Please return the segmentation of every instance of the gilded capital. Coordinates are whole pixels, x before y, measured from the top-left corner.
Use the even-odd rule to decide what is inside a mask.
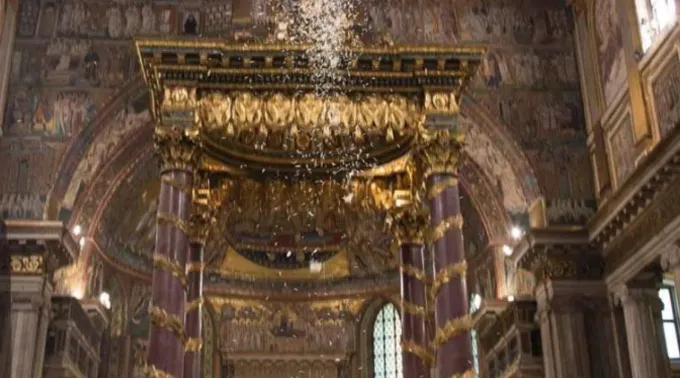
[[[421,132],[421,144],[418,156],[420,165],[425,179],[432,175],[442,174],[456,175],[461,161],[464,144],[462,134],[451,130],[437,130],[435,131],[425,130]]]
[[[200,147],[197,142],[195,137],[178,128],[172,128],[168,129],[156,129],[154,137],[155,146],[162,162],[161,171],[178,170],[192,172],[197,168],[200,155]]]
[[[429,219],[427,213],[414,207],[407,208],[396,210],[394,214],[390,219],[389,223],[392,230],[400,245],[401,244],[405,244],[424,245],[426,233],[429,223]]]

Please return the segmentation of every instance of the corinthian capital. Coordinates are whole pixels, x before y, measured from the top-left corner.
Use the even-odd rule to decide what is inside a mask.
[[[196,137],[179,128],[175,128],[163,129],[157,128],[155,132],[154,139],[156,149],[161,158],[162,162],[161,171],[178,170],[193,172],[197,168],[200,155],[200,147]]]
[[[400,244],[406,244],[423,245],[425,241],[425,235],[429,222],[427,213],[414,206],[407,208],[396,210],[389,222],[395,236]]]
[[[450,130],[424,130],[421,134],[421,144],[418,156],[420,165],[425,178],[435,174],[456,174],[461,161],[463,146],[463,134]]]
[[[661,252],[661,260],[660,258],[661,267],[666,271],[670,271],[676,268],[680,267],[680,246],[677,244],[671,244]]]

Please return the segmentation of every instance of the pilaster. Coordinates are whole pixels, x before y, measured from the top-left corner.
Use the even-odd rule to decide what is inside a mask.
[[[632,378],[646,378],[650,377],[661,378],[670,377],[670,367],[665,348],[661,320],[662,303],[658,296],[658,287],[632,287],[628,285],[621,285],[614,290],[615,298],[623,307],[632,374]]]
[[[52,275],[55,269],[74,261],[78,247],[61,222],[43,221],[0,221],[0,254],[3,258],[0,262],[0,287],[4,292],[2,310],[9,309],[9,313],[4,313],[2,321],[3,325],[2,335],[8,335],[0,346],[0,376],[11,378],[35,378],[42,377],[46,342],[51,313],[51,300],[53,293]]]
[[[585,230],[573,229],[546,229],[531,229],[517,247],[514,258],[520,267],[532,271],[537,279],[536,298],[538,309],[537,317],[539,321],[541,333],[545,376],[549,378],[567,378],[616,377],[608,374],[593,375],[593,366],[602,366],[607,364],[600,361],[603,357],[596,354],[593,349],[605,347],[599,344],[601,338],[594,338],[589,332],[597,316],[603,316],[607,296],[605,284],[602,280],[603,264],[600,255],[588,242],[588,235]]]

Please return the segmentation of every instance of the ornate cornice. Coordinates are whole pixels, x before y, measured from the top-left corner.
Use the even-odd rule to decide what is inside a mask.
[[[587,224],[591,240],[603,250],[605,255],[612,253],[618,255],[627,255],[632,248],[627,245],[621,245],[616,239],[627,233],[636,218],[644,216],[647,212],[646,210],[653,207],[661,193],[669,189],[674,189],[678,186],[668,185],[680,172],[680,132],[676,131],[656,147],[637,168],[633,174],[615,194],[600,206],[597,213]],[[612,259],[608,255],[607,260]],[[651,232],[650,237],[655,234]],[[619,244],[623,248],[618,248]]]
[[[10,257],[10,271],[21,274],[40,274],[52,272],[75,261],[79,254],[79,247],[71,235],[64,226],[63,222],[52,221],[7,220],[0,222],[0,253],[7,253]]]
[[[531,271],[539,282],[558,279],[575,280],[596,280],[601,279],[604,272],[604,264],[597,248],[589,242],[587,230],[580,228],[548,228],[544,229],[532,229],[528,231],[524,238],[515,249],[515,253],[512,258],[519,267]]]

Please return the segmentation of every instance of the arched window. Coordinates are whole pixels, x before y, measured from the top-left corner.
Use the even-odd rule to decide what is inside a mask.
[[[393,304],[389,303],[384,305],[378,314],[373,325],[373,346],[374,378],[403,378],[402,366],[401,343],[401,321],[398,311]]]

